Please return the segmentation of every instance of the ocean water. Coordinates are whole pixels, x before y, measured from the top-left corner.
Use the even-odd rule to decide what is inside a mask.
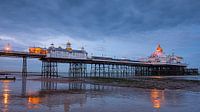
[[[60,82],[44,80],[32,80],[40,77],[31,77],[25,78],[17,77],[17,81],[0,81],[0,112],[63,112],[199,112],[200,108],[200,93],[196,92],[177,90],[165,90],[147,89],[120,87],[97,85],[88,84],[80,82]],[[56,78],[51,80],[57,80]]]

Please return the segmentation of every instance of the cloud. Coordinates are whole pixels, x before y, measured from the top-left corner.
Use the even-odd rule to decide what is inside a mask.
[[[77,48],[85,44],[87,49],[91,52],[101,54],[94,50],[99,49],[103,49],[103,51],[110,55],[116,55],[132,57],[146,56],[154,50],[155,44],[159,43],[166,48],[166,52],[170,52],[171,49],[176,49],[177,53],[187,57],[189,53],[183,52],[185,51],[198,54],[199,49],[198,45],[200,32],[198,31],[200,24],[200,0],[123,0],[55,0],[11,0],[13,1],[5,0],[0,0],[0,35],[11,38],[9,39],[24,49],[30,46],[36,45],[45,46],[53,42],[58,45],[63,45],[69,40],[73,41],[72,44]]]
[[[2,27],[6,26],[5,28],[1,28],[1,30],[11,30],[9,32],[34,34],[39,33],[44,35],[59,34],[66,34],[73,37],[89,39],[99,39],[96,37],[103,37],[112,35],[112,37],[119,35],[130,38],[129,35],[136,32],[142,32],[175,27],[179,25],[199,24],[200,20],[200,14],[199,10],[200,2],[197,0],[184,0],[178,1],[168,0],[164,1],[156,0],[151,1],[145,0],[128,0],[124,1],[118,0],[87,0],[83,1],[77,0],[60,0],[56,1],[52,0],[42,0],[44,1],[37,0],[31,1],[22,0],[18,1],[2,1],[0,7],[1,11],[1,15],[0,19],[2,22],[0,23]]]

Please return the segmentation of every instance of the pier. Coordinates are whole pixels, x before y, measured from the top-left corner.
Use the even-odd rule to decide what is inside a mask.
[[[186,65],[182,64],[153,64],[145,63],[141,61],[128,60],[110,59],[96,59],[90,58],[84,59],[62,58],[47,57],[45,54],[33,54],[28,52],[12,51],[7,52],[2,50],[0,52],[0,57],[7,57],[22,58],[22,76],[27,76],[28,71],[27,70],[28,65],[27,64],[27,59],[30,58],[36,58],[40,60],[42,64],[41,68],[41,72],[42,76],[47,77],[59,77],[58,64],[63,62],[66,66],[66,72],[68,73],[68,77],[76,78],[93,77],[97,77],[118,78],[130,78],[134,76],[146,76],[177,75],[194,75],[198,74],[198,70],[196,69],[188,69]]]

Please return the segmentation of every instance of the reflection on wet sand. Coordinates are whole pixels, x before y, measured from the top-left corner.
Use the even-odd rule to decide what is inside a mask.
[[[56,90],[57,88],[57,82],[43,81],[41,83],[41,90]]]
[[[63,109],[65,112],[69,112],[70,108],[70,105],[77,104],[82,105],[86,102],[86,98],[87,98],[85,93],[80,91],[82,91],[85,88],[83,83],[70,83],[66,84],[69,85],[64,89],[58,89],[57,86],[58,85],[57,82],[42,81],[41,84],[41,90],[36,93],[28,94],[27,93],[28,101],[28,107],[30,110],[35,109],[41,108],[40,107],[41,104],[44,105],[50,109],[50,110],[55,107],[61,105],[63,105]]]
[[[41,104],[41,98],[39,97],[29,96],[28,99],[28,109],[38,109],[39,108],[39,104]]]
[[[25,78],[21,80],[17,80],[15,83],[5,82],[1,83],[2,87],[1,94],[2,92],[2,105],[0,105],[1,111],[5,112],[14,110],[19,111],[53,111],[76,112],[82,111],[91,112],[95,111],[98,112],[110,111],[121,112],[121,111],[128,112],[133,110],[136,111],[142,111],[147,112],[152,110],[157,111],[162,111],[172,107],[170,106],[173,105],[175,107],[186,100],[184,93],[180,92],[168,91],[152,89],[153,90],[147,90],[143,89],[122,87],[110,86],[89,84],[81,82],[72,82],[64,83],[53,81],[43,81],[27,80]],[[14,85],[20,84],[20,88]],[[179,108],[180,111],[184,109]],[[21,89],[23,91],[17,91]],[[175,101],[177,103],[172,103]],[[198,101],[194,100],[198,103]]]
[[[10,97],[10,91],[9,82],[11,81],[7,81],[6,80],[2,81],[3,83],[3,106],[4,106],[2,111],[5,112],[9,111],[8,110],[8,108]]]
[[[25,97],[26,95],[26,81],[27,81],[26,77],[22,77],[22,89],[21,87],[22,94],[21,92],[22,97]]]
[[[32,104],[40,104],[41,102],[41,98],[39,97],[30,96],[29,98],[28,96],[28,102]]]
[[[150,91],[151,101],[152,103],[154,108],[158,109],[162,107],[161,106],[164,102],[165,100],[164,95],[164,91],[162,90],[153,89]]]
[[[73,82],[65,83],[66,86],[63,89],[59,88],[59,84],[57,82],[47,81],[41,81],[41,89],[35,93],[27,94],[28,99],[28,108],[31,109],[36,109],[40,108],[41,105],[48,107],[49,109],[54,108],[60,105],[63,105],[63,109],[65,112],[69,112],[70,110],[71,105],[78,104],[80,108],[84,106],[84,104],[86,104],[88,96],[88,94],[90,94],[90,97],[94,97],[96,98],[101,97],[106,94],[100,94],[101,91],[102,93],[107,90],[112,91],[121,91],[116,89],[118,88],[116,87],[111,86],[95,85],[88,84],[81,82]],[[91,95],[91,94],[92,92],[96,93]]]
[[[58,87],[58,83],[56,82],[46,81],[42,81],[41,84],[41,90],[36,93],[29,94],[28,96],[28,100],[29,106],[28,104],[29,109],[35,109],[39,108],[40,103],[41,104],[45,105],[50,108],[48,109],[55,107],[59,105],[63,105],[64,106],[64,110],[65,112],[69,112],[70,108],[70,105],[77,104],[78,104],[81,106],[83,106],[87,101],[87,92],[90,91],[96,91],[100,92],[107,91],[111,91],[116,93],[120,93],[122,92],[120,87],[109,86],[97,85],[89,85],[84,83],[78,82],[79,83],[75,82],[66,83],[66,85],[69,85],[64,89],[59,89]],[[160,109],[165,100],[164,96],[164,92],[163,90],[159,90],[154,89],[150,90],[150,99],[153,105],[153,108],[158,109]],[[102,98],[101,94],[95,94],[95,96],[90,96],[93,97],[97,97],[100,95]]]

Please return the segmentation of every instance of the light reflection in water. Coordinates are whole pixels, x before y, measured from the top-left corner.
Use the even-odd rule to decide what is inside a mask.
[[[4,105],[5,105],[9,104],[8,103],[9,94],[7,93],[3,93],[4,101],[3,99]]]
[[[151,97],[151,101],[153,105],[153,107],[157,109],[161,108],[161,107],[165,100],[164,95],[164,91],[160,90],[153,89],[153,91],[152,89],[150,93]]]
[[[9,100],[10,94],[10,89],[9,85],[10,81],[5,81],[7,80],[1,82],[3,82],[3,104],[4,106],[3,111],[8,111]]]
[[[28,99],[28,108],[31,109],[36,109],[40,108],[39,105],[41,102],[41,98],[39,97],[29,96]]]
[[[39,108],[39,104],[41,104],[41,98],[38,96],[33,96],[35,95],[32,96],[31,94],[37,94],[37,92],[33,91],[32,92],[31,88],[29,93],[27,93],[26,89],[27,83],[26,85],[27,81],[27,78],[26,77],[22,77],[22,97],[24,97],[28,96],[27,100],[28,104],[27,105],[28,109],[38,109]]]
[[[10,82],[6,82],[1,81],[1,88],[0,111],[4,112],[13,111],[39,111],[44,112],[49,110],[54,111],[62,111],[66,112],[75,111],[86,111],[84,112],[90,111],[92,112],[98,109],[98,112],[107,111],[128,112],[133,111],[137,109],[136,111],[140,112],[146,112],[150,111],[152,112],[167,111],[167,110],[171,111],[174,109],[179,111],[177,112],[187,112],[189,108],[200,109],[194,104],[199,104],[199,100],[192,100],[198,98],[196,93],[188,94],[185,98],[185,93],[182,93],[182,91],[173,91],[169,90],[165,91],[153,89],[151,90],[132,88],[120,87],[99,85],[87,84],[79,82],[60,83],[48,81],[41,82],[33,80],[27,80],[27,85],[25,78],[22,82],[22,87],[16,84],[21,84],[21,80],[16,80],[16,83]],[[141,104],[145,104],[140,107],[137,106]],[[191,105],[189,105],[192,101],[195,102]],[[31,92],[26,92],[26,90],[29,91]],[[22,90],[20,93],[20,89]]]
[[[41,98],[39,97],[31,97],[31,95],[28,99],[28,102],[32,104],[40,104],[41,102]]]

